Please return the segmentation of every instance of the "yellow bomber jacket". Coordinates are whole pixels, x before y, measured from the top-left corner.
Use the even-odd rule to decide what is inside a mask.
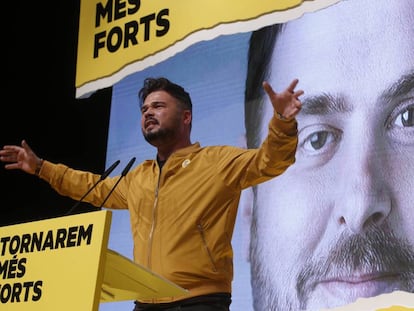
[[[219,292],[231,292],[233,276],[233,253],[231,242],[241,190],[268,180],[283,173],[294,162],[297,143],[297,124],[295,120],[283,121],[274,117],[270,122],[268,136],[259,149],[246,149],[230,146],[216,146],[202,147],[197,143],[177,151],[170,156],[163,167],[161,174],[156,160],[146,160],[129,172],[120,182],[106,202],[105,207],[113,209],[129,209],[132,234],[134,242],[134,260],[141,265],[164,277],[189,291],[188,297],[173,297],[142,302],[167,302],[200,295]],[[49,183],[58,193],[78,200],[98,181],[100,175],[72,169],[62,164],[55,164],[44,160],[39,176]],[[99,207],[120,177],[107,177],[84,200]]]

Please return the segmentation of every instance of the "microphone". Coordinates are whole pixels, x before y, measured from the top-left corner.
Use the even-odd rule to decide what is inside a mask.
[[[112,188],[111,190],[105,198],[101,205],[100,204],[99,209],[101,209],[114,190],[117,186],[118,184],[124,176],[128,173],[136,159],[134,156],[128,163],[123,170],[120,176],[115,184]]]
[[[115,162],[101,175],[99,180],[82,196],[72,207],[65,215],[69,215],[73,213],[73,212],[79,205],[88,194],[103,180],[120,164],[120,160],[118,160]]]
[[[104,180],[120,163],[120,160],[118,160],[112,164],[101,176],[100,181]]]

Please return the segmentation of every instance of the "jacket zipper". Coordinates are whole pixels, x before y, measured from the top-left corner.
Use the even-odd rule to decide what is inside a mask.
[[[147,265],[148,268],[151,269],[151,257],[152,251],[153,235],[155,230],[156,222],[156,212],[158,200],[158,195],[160,182],[161,176],[161,172],[160,172],[155,190],[155,198],[152,213],[152,224],[149,236],[148,248]]]

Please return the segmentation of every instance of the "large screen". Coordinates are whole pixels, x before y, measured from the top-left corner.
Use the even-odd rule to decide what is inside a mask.
[[[414,14],[413,1],[361,0],[356,1],[342,1],[330,7],[306,14],[283,25],[271,25],[253,32],[241,32],[195,43],[186,49],[157,64],[128,76],[113,86],[107,158],[107,167],[117,160],[123,163],[115,174],[133,157],[137,158],[136,165],[145,159],[154,159],[157,151],[145,142],[141,134],[138,92],[145,78],[163,76],[183,86],[191,95],[193,103],[192,141],[203,145],[228,145],[256,148],[265,137],[268,122],[273,113],[270,103],[260,90],[262,81],[267,79],[277,92],[284,89],[294,77],[299,79],[299,87],[305,91],[302,112],[297,116],[299,140],[295,163],[282,175],[254,189],[248,189],[243,193],[233,239],[235,269],[231,310],[319,310],[325,307],[346,305],[361,299],[399,291],[414,293],[414,228],[413,224],[414,180]],[[114,211],[109,247],[130,258],[133,250],[128,211]],[[133,309],[132,302],[101,304],[101,310]]]

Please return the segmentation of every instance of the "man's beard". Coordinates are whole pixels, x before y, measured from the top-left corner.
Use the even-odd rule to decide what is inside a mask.
[[[259,311],[289,311],[306,310],[308,301],[313,291],[320,280],[339,278],[351,275],[354,271],[385,272],[398,275],[399,288],[394,289],[414,293],[414,250],[412,246],[398,238],[391,232],[386,232],[379,228],[373,228],[366,232],[349,236],[342,235],[337,244],[332,247],[327,256],[308,257],[307,262],[295,277],[295,289],[287,287],[288,271],[280,271],[281,275],[285,273],[286,278],[279,278],[268,271],[266,266],[272,263],[262,264],[264,257],[256,240],[251,249],[251,264],[253,300],[254,310]],[[271,279],[287,280],[282,284],[276,285]],[[319,309],[325,307],[322,300]]]
[[[149,143],[154,146],[158,146],[160,143],[167,142],[171,141],[174,136],[175,138],[175,131],[171,129],[167,128],[161,128],[156,131],[147,133],[143,131],[143,135],[145,140]]]

